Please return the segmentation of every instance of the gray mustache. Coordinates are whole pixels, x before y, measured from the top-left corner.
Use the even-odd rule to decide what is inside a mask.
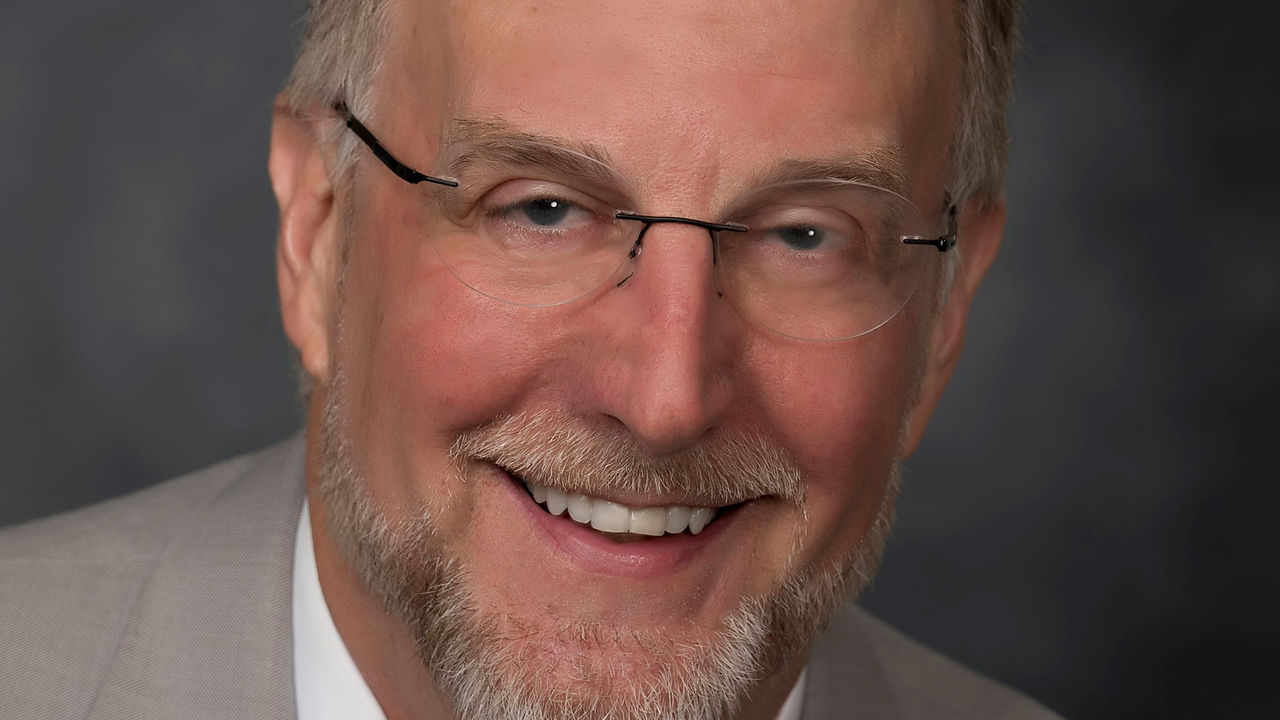
[[[594,427],[568,415],[552,411],[534,411],[500,417],[463,433],[454,443],[449,454],[464,472],[468,462],[487,461],[523,479],[569,492],[600,494],[610,491],[644,494],[679,494],[706,506],[725,506],[768,495],[798,505],[803,501],[804,475],[790,453],[777,442],[760,433],[714,432],[697,444],[671,454],[655,455],[645,450],[636,439],[619,427]]]

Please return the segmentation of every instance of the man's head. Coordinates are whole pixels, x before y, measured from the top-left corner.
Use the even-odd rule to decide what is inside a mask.
[[[413,3],[317,2],[299,63],[277,111],[270,170],[281,208],[279,270],[285,328],[312,380],[310,484],[322,578],[340,630],[381,700],[401,710],[433,701],[469,717],[731,717],[741,702],[771,715],[802,666],[804,649],[844,599],[870,578],[888,527],[899,463],[917,443],[958,354],[969,300],[998,245],[1002,227],[1003,107],[1013,22],[1009,3],[854,2],[724,5],[720,3]],[[344,103],[401,162],[427,174],[457,177],[458,187],[407,185],[348,134],[334,103]],[[961,264],[927,246],[857,244],[890,224],[943,235],[952,201],[958,206]],[[408,644],[430,671],[417,691],[390,658]],[[616,265],[596,282],[587,249],[616,251]],[[613,210],[692,219],[699,223],[620,219]],[[575,519],[553,515],[564,491]],[[898,192],[868,190],[871,179]]]

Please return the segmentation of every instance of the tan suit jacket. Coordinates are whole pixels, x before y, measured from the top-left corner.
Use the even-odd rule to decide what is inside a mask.
[[[0,532],[0,718],[7,720],[92,720],[293,718],[291,603],[294,538],[304,493],[303,442],[296,439],[106,503]],[[856,720],[946,718],[1050,718],[1055,717],[1031,701],[922,648],[854,607],[826,633],[811,659],[803,711],[804,720]]]

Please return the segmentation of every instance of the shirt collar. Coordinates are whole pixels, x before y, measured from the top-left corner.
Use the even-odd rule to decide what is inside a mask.
[[[310,527],[308,505],[304,501],[295,544],[293,609],[292,613],[296,703],[299,720],[386,720],[383,712],[350,656],[332,620],[319,582]]]

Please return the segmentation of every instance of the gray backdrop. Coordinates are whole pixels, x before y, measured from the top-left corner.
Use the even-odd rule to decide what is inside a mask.
[[[867,604],[910,634],[1077,717],[1280,717],[1277,534],[1270,519],[1280,508],[1271,452],[1277,441],[1280,157],[1273,5],[1138,2],[1112,4],[1042,0],[1027,7],[1006,247],[976,305],[965,357],[909,475],[885,569]],[[282,438],[299,425],[273,286],[274,209],[265,172],[269,103],[289,64],[299,0],[179,3],[154,0],[5,1],[0,20],[0,524],[98,500]]]

